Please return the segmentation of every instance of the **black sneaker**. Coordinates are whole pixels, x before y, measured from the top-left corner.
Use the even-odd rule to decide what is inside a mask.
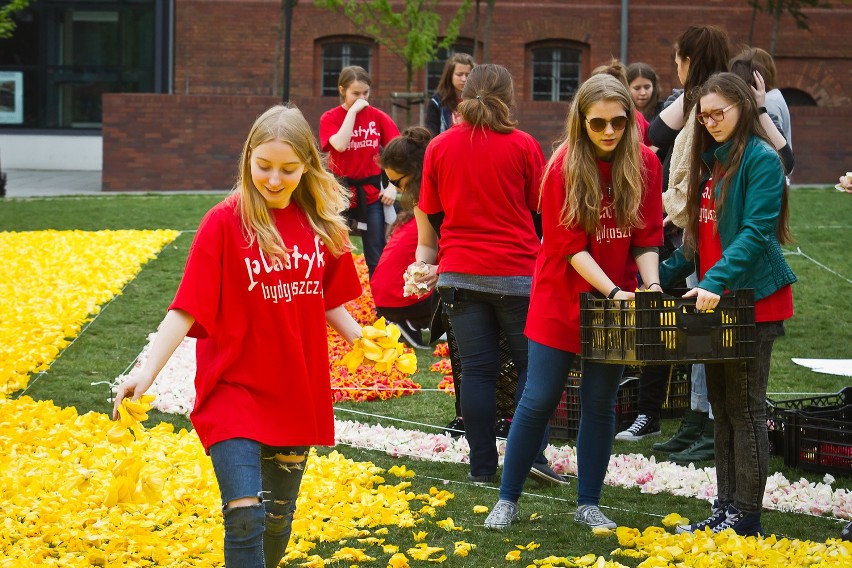
[[[404,322],[393,322],[399,329],[402,337],[409,346],[415,349],[432,349],[429,345],[424,344],[422,338],[422,334],[420,330],[413,327],[406,321]]]
[[[717,500],[714,501],[711,507],[711,516],[704,520],[690,525],[680,525],[676,527],[675,532],[679,534],[688,533],[692,533],[704,529],[708,527],[715,532],[715,527],[727,519],[727,507],[721,506]]]
[[[852,541],[852,522],[849,522],[844,528],[841,532],[840,536],[842,540]]]
[[[528,477],[535,480],[541,485],[560,486],[564,486],[569,485],[570,482],[564,477],[556,472],[546,463],[541,463],[535,462],[529,472]]]
[[[504,419],[498,419],[495,425],[495,433],[497,438],[504,438],[504,439],[508,437],[509,431],[511,424],[511,419],[502,418]]]
[[[730,528],[739,536],[757,536],[764,533],[760,523],[761,512],[751,513],[740,511],[732,505],[728,507],[726,517],[723,521],[712,528],[713,533],[718,533]]]
[[[496,483],[496,474],[492,475],[485,475],[475,476],[468,472],[467,477],[468,481],[476,483]]]
[[[625,441],[639,441],[646,437],[661,435],[659,420],[651,417],[645,414],[639,414],[631,426],[627,429],[616,434],[615,439]]]
[[[454,438],[463,435],[465,431],[464,423],[462,417],[457,417],[449,423],[444,430],[444,434]]]

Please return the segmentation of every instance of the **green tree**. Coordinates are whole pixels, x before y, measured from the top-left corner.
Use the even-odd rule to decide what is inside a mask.
[[[782,16],[786,13],[793,18],[797,28],[809,31],[810,29],[807,21],[808,17],[802,10],[809,7],[820,8],[826,8],[830,7],[828,3],[821,0],[748,0],[748,4],[753,10],[751,26],[749,36],[749,43],[752,43],[753,31],[757,12],[764,12],[772,17],[772,27],[768,52],[774,56],[777,44],[778,30]]]
[[[30,4],[31,0],[9,0],[0,10],[0,39],[10,38],[13,34],[16,26],[16,24],[13,18],[14,14],[23,10]]]
[[[460,26],[471,5],[471,0],[464,0],[448,23],[442,40],[438,41],[441,24],[441,15],[436,11],[440,0],[406,0],[392,3],[388,0],[315,0],[316,6],[340,12],[365,34],[374,38],[377,42],[402,59],[406,68],[406,91],[411,92],[415,72],[423,68],[436,57],[438,49],[451,46],[458,36]]]

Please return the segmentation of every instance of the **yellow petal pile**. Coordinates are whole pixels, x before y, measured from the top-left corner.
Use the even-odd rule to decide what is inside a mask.
[[[155,395],[142,395],[138,400],[134,401],[127,398],[123,399],[121,404],[118,409],[119,415],[119,419],[107,433],[107,439],[112,443],[126,446],[134,440],[134,437],[130,430],[132,427],[139,436],[145,430],[139,423],[148,419],[148,412],[151,408],[151,404],[155,399]]]
[[[644,559],[638,566],[642,568],[650,568],[674,566],[688,566],[696,568],[710,568],[720,566],[783,566],[787,568],[801,568],[818,565],[822,568],[838,568],[852,566],[852,542],[830,539],[824,543],[783,538],[779,539],[773,535],[766,537],[740,537],[729,529],[713,535],[709,530],[682,534],[672,534],[659,527],[650,527],[641,532],[634,528],[618,527],[616,533],[621,547],[611,554]]]
[[[24,396],[18,400],[0,399],[0,455],[4,456],[4,466],[0,470],[0,500],[3,504],[3,520],[0,524],[0,568],[14,568],[39,564],[59,566],[222,566],[223,533],[220,498],[212,466],[194,432],[175,432],[165,423],[145,430],[145,434],[127,446],[111,443],[105,434],[113,424],[109,416],[91,412],[80,416],[74,408],[60,409],[48,401],[37,402]],[[359,539],[376,549],[341,547],[334,556],[337,561],[366,562],[388,546],[371,537],[387,533],[381,526],[413,526],[424,521],[409,505],[416,501],[435,507],[443,506],[453,494],[434,488],[422,495],[411,491],[409,481],[386,485],[381,469],[368,462],[354,462],[334,451],[326,456],[311,455],[303,481],[287,559],[292,565],[323,566],[323,559],[312,554],[315,543]],[[432,560],[440,557],[424,543],[416,552]]]
[[[160,249],[179,235],[179,231],[167,230],[149,231],[60,231],[0,232],[0,255],[4,274],[0,281],[0,398],[25,387],[30,374],[44,370],[79,331],[92,314],[98,313],[100,305],[120,293],[122,286],[134,276],[145,262],[155,257]]]
[[[341,362],[352,374],[363,363],[372,364],[378,372],[388,372],[393,366],[402,373],[410,375],[417,371],[417,362],[415,353],[405,353],[405,346],[399,341],[400,333],[399,328],[394,324],[388,324],[383,316],[373,324],[362,327],[362,337],[356,339],[350,351],[342,358]]]

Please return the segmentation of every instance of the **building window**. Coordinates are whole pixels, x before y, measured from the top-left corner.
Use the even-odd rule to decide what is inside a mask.
[[[425,86],[425,93],[430,94],[436,92],[445,63],[454,53],[465,53],[473,55],[474,51],[474,45],[472,41],[460,41],[447,48],[439,48],[436,59],[429,62],[426,67]]]
[[[100,128],[102,123],[102,95],[106,93],[129,92],[161,92],[166,90],[167,67],[161,53],[167,45],[170,20],[161,3],[154,0],[101,0],[97,2],[34,2],[20,16],[18,28],[10,39],[0,40],[0,74],[20,79],[22,111],[12,115],[15,121],[0,119],[0,125],[28,128]]]
[[[532,101],[568,101],[572,99],[581,82],[582,56],[582,49],[575,47],[549,45],[531,49],[532,61]]]
[[[325,43],[322,47],[321,96],[338,96],[337,84],[341,70],[345,67],[353,65],[361,66],[370,74],[371,46],[363,43],[347,42]]]

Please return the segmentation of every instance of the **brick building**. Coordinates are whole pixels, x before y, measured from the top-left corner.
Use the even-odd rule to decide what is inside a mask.
[[[103,180],[105,190],[225,188],[231,186],[245,133],[256,115],[280,98],[271,96],[280,0],[164,0],[166,7],[159,7],[173,33],[164,35],[169,57],[165,78],[153,92],[105,93],[102,100]],[[494,7],[489,61],[507,66],[515,78],[518,126],[536,136],[547,154],[564,125],[570,94],[594,67],[625,51],[627,62],[644,61],[656,68],[665,94],[677,85],[671,45],[688,25],[714,24],[726,28],[735,47],[747,43],[753,14],[745,0],[707,0],[696,6],[677,0],[553,0],[521,1],[499,0]],[[789,16],[782,17],[775,56],[779,73],[778,84],[790,103],[797,164],[794,183],[827,183],[851,168],[852,147],[847,138],[852,128],[852,47],[847,30],[852,29],[852,5],[834,3],[833,8],[805,10],[811,31],[799,30]],[[309,0],[302,0],[293,9],[289,97],[316,127],[321,113],[339,103],[334,90],[336,72],[342,64],[355,63],[368,67],[373,79],[372,103],[394,115],[400,127],[405,126],[405,111],[391,106],[391,93],[405,90],[404,63],[340,15],[318,8]],[[453,49],[473,52],[476,35],[473,13],[468,13]],[[442,64],[438,61],[415,76],[413,91],[431,92]],[[768,48],[772,20],[759,13],[754,20],[753,45]],[[440,3],[447,19],[460,2],[449,0]],[[419,121],[419,108],[413,108],[412,122]]]

